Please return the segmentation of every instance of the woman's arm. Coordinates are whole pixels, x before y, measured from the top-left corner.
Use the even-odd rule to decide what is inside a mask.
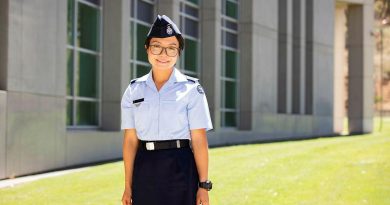
[[[125,172],[125,190],[123,194],[122,200],[122,204],[125,205],[131,205],[131,204],[132,188],[131,190],[132,182],[133,168],[135,156],[138,148],[138,144],[139,142],[136,134],[136,130],[134,129],[126,129],[124,133],[123,144],[123,157]]]
[[[191,130],[191,134],[192,146],[199,177],[199,181],[202,182],[208,180],[208,143],[205,129],[198,129],[194,130]],[[197,199],[197,205],[201,203],[203,205],[209,205],[209,200],[208,191],[202,188],[198,188]]]

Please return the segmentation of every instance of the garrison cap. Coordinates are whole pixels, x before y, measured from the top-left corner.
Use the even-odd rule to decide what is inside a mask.
[[[161,15],[158,15],[149,31],[148,35],[147,33],[147,38],[157,37],[158,38],[164,38],[168,37],[181,35],[181,33],[180,31],[174,22],[168,17],[164,15],[160,16]]]
[[[182,36],[180,31],[175,23],[168,17],[164,15],[158,15],[155,20],[149,31],[145,40],[145,43],[146,49],[149,45],[150,39],[154,37],[157,38],[165,38],[175,36],[179,42],[179,46],[180,50],[184,50],[184,40]],[[180,56],[180,52],[179,50],[179,54]]]

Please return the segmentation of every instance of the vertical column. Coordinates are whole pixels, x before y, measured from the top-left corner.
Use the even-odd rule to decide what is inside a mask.
[[[293,95],[291,87],[292,83],[293,65],[293,60],[292,62],[293,56],[293,6],[296,4],[294,0],[286,0],[286,5],[287,6],[286,13],[287,17],[286,22],[286,49],[287,47],[286,60],[287,63],[286,66],[286,113],[292,113],[292,95]]]
[[[65,163],[65,147],[66,141],[65,137],[66,115],[65,97],[66,93],[66,42],[67,36],[66,27],[67,1],[44,1],[8,1],[8,5],[7,50],[7,78],[6,133],[6,175],[9,177],[56,168]],[[0,7],[4,6],[4,1],[0,2]]]
[[[6,108],[7,104],[6,103],[7,99],[7,95],[5,91],[1,91],[0,89],[0,179],[5,178],[6,176],[6,151],[7,153],[6,144]]]
[[[5,1],[0,1],[0,53],[0,90],[6,90],[7,88],[6,84],[7,78],[7,66],[8,46],[8,18],[9,12],[8,14],[9,5],[8,0],[3,0]]]
[[[278,87],[278,63],[282,61],[278,56],[278,46],[280,46],[278,27],[280,25],[278,21],[278,15],[279,1],[257,0],[253,0],[250,9],[243,11],[241,16],[243,23],[241,23],[242,28],[249,28],[239,33],[239,35],[243,34],[251,36],[246,40],[241,41],[241,57],[242,58],[240,69],[242,70],[241,75],[241,86],[245,85],[249,82],[251,87],[249,92],[245,90],[246,88],[241,88],[242,98],[246,98],[250,95],[250,107],[244,108],[249,112],[251,112],[252,130],[265,133],[271,133],[278,129],[278,125],[275,122],[278,105],[277,101]],[[250,77],[243,77],[243,75],[250,75]],[[286,5],[279,5],[282,7],[286,7]],[[240,120],[246,120],[244,117]],[[242,38],[246,38],[244,35]]]
[[[130,4],[129,0],[119,0],[117,1],[103,1],[104,14],[103,17],[103,46],[104,50],[103,54],[102,91],[102,123],[101,125],[103,130],[120,130],[120,104],[122,95],[129,83],[130,79],[129,56],[130,37],[129,28],[130,8]]]
[[[306,54],[305,56],[306,50],[306,11],[306,5],[305,0],[300,0],[300,18],[299,20],[301,25],[300,32],[300,43],[299,41],[300,47],[299,51],[300,53],[300,74],[301,72],[300,79],[300,106],[300,110],[299,114],[305,114],[305,109],[306,103],[305,105],[306,92],[305,94],[306,86],[305,81],[306,75],[305,70],[306,72]]]
[[[308,37],[309,42],[308,46],[313,46],[308,50],[312,51],[312,59],[310,59],[312,64],[312,76],[308,76],[308,79],[312,82],[313,106],[313,116],[311,122],[314,134],[319,135],[326,135],[333,134],[333,111],[334,99],[333,101],[334,93],[333,89],[334,83],[334,61],[333,57],[334,53],[334,19],[335,1],[320,1],[310,0],[312,7],[308,9],[313,18],[312,24],[308,25],[308,29],[313,29],[307,33],[312,36]],[[311,18],[308,15],[307,18]]]
[[[278,55],[280,60],[278,62],[278,113],[291,113],[291,93],[289,88],[291,84],[292,52],[292,0],[279,0],[278,3],[279,7],[278,14],[278,32],[279,30]]]
[[[372,69],[373,65],[372,58],[373,43],[370,35],[370,31],[372,26],[372,4],[367,4],[363,5],[351,5],[348,9],[348,42],[349,56],[348,60],[349,66],[349,80],[348,101],[349,133],[366,133],[372,131],[373,103],[373,73]]]
[[[301,0],[299,0],[294,2],[292,10],[292,17],[293,21],[292,34],[293,39],[292,40],[292,70],[291,77],[292,79],[291,84],[292,112],[294,114],[300,114],[301,88],[301,67],[303,64],[301,60],[301,55],[302,55],[301,51],[302,29],[301,15],[302,11],[301,9],[302,5]]]
[[[8,0],[3,0],[5,1],[0,1],[0,58],[0,179],[1,179],[6,177],[6,141],[6,127],[7,93],[1,90],[7,90],[6,84],[7,76],[7,67],[8,45],[8,18],[9,12],[8,14],[9,7]]]
[[[254,4],[253,0],[246,1],[240,1],[239,14],[240,12],[239,25],[240,25],[239,30],[238,39],[240,47],[239,74],[241,80],[239,82],[239,92],[240,98],[239,106],[240,106],[238,118],[238,128],[241,130],[251,130],[252,126],[252,96],[252,79],[253,81],[252,69],[254,68],[253,64],[254,52],[254,48],[257,47],[254,43],[254,35],[255,35],[253,30],[254,24],[253,12]]]
[[[221,124],[220,113],[221,95],[220,91],[221,89],[220,85],[221,63],[221,49],[219,45],[221,44],[221,0],[210,0],[206,2],[208,3],[203,2],[201,6],[201,34],[202,38],[201,45],[201,72],[200,70],[201,77],[201,81],[202,85],[205,89],[208,99],[211,117],[212,117],[214,128],[219,129]]]
[[[178,25],[179,25],[180,15],[179,17],[180,5],[180,0],[160,0],[158,1],[157,2],[157,7],[156,5],[157,10],[157,14],[170,16],[169,17]]]
[[[305,20],[305,35],[306,39],[305,46],[305,76],[304,80],[305,84],[305,91],[304,89],[305,97],[305,106],[304,113],[308,115],[314,114],[313,113],[313,69],[314,65],[313,61],[314,55],[313,56],[314,50],[314,4],[313,0],[305,0],[306,4],[305,5]]]
[[[335,58],[334,65],[334,115],[333,120],[334,131],[337,133],[341,133],[343,130],[343,122],[345,114],[345,101],[346,97],[345,88],[345,71],[347,67],[345,46],[346,44],[345,40],[346,38],[346,22],[347,24],[346,13],[347,5],[341,3],[336,5],[335,16],[335,33],[334,60]]]

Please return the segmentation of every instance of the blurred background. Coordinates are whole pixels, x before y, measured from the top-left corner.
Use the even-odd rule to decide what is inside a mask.
[[[390,115],[390,55],[389,1],[385,0],[151,0],[39,0],[30,1],[0,0],[0,179],[9,178],[111,160],[121,159],[120,103],[122,95],[131,80],[148,73],[150,68],[144,48],[145,37],[157,14],[166,14],[178,24],[185,38],[185,50],[176,66],[186,74],[198,78],[206,92],[215,129],[208,133],[210,145],[215,146],[299,139],[367,133],[382,129],[383,117]],[[373,119],[377,116],[379,120],[375,127]]]

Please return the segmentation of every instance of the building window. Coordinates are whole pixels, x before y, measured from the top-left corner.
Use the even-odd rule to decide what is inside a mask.
[[[101,2],[98,0],[68,0],[67,35],[67,124],[68,128],[76,127],[91,128],[100,126],[100,111],[101,99],[100,95],[101,61],[101,30],[102,14]]]
[[[149,30],[154,20],[154,0],[131,0],[130,15],[130,44],[131,42],[130,51],[130,60],[131,78],[138,77],[142,76],[146,74],[150,71],[150,65],[148,61],[147,54],[144,47],[144,43]]]
[[[222,38],[221,47],[222,59],[221,66],[222,64],[221,75],[221,127],[237,127],[237,113],[238,102],[237,98],[238,94],[238,88],[237,88],[239,76],[238,75],[239,50],[238,43],[238,16],[239,18],[238,7],[239,5],[237,0],[222,0],[222,16],[221,20],[222,26],[222,33],[221,31]]]
[[[183,35],[185,43],[185,49],[180,58],[180,65],[179,69],[180,69],[186,74],[195,77],[199,77],[200,57],[200,44],[199,13],[199,2],[196,0],[182,0],[180,3],[180,29]]]

